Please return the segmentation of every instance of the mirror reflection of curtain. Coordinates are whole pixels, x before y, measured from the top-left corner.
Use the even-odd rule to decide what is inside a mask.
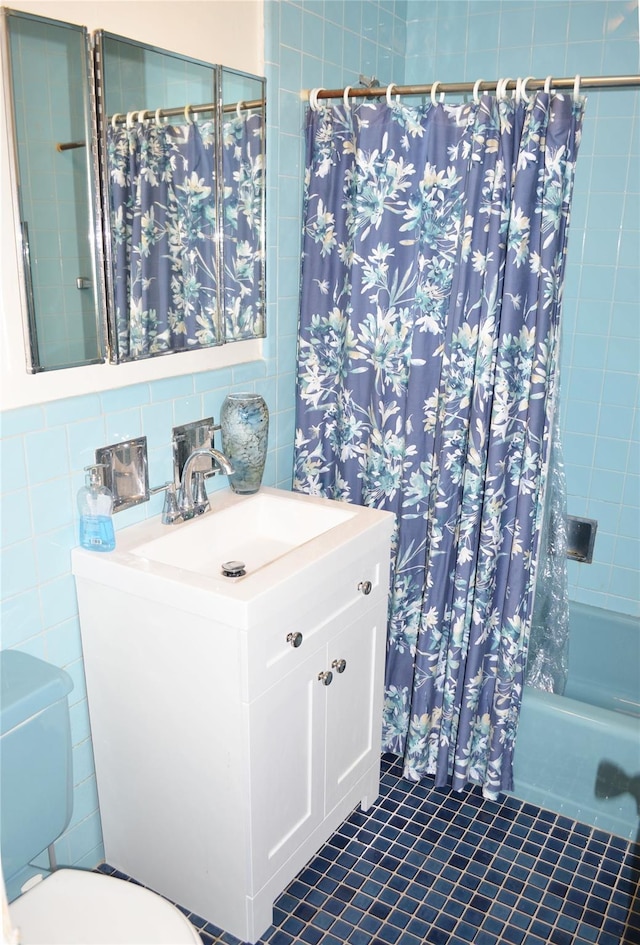
[[[215,200],[215,124],[211,121],[181,125],[158,125],[154,122],[109,126],[107,140],[114,293],[119,361],[143,358],[167,352],[201,348],[219,343],[218,328],[217,242]]]
[[[264,173],[263,146],[264,120],[261,112],[239,112],[223,119],[223,230],[225,338],[229,341],[264,336],[263,285],[263,207]]]

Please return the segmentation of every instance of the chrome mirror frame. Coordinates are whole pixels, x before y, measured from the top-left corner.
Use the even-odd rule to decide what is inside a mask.
[[[265,338],[267,329],[266,260],[267,221],[266,216],[266,151],[267,117],[266,102],[267,94],[265,77],[222,66],[220,85],[220,131],[219,168],[220,216],[223,245],[221,256],[224,271],[225,196],[223,192],[225,188],[223,165],[224,135],[224,115],[245,108],[260,110],[262,117],[261,158],[262,166],[262,185],[260,203],[261,226],[257,253],[259,257],[259,296],[260,306],[256,320],[261,328],[249,336],[253,338]],[[243,335],[236,338],[228,333],[225,301],[226,293],[226,285],[223,270],[221,284],[223,296],[223,328],[226,344],[243,339]],[[232,102],[228,103],[225,85],[235,83],[245,86],[248,94],[247,99],[238,101],[238,97],[235,93],[231,95]]]
[[[31,374],[102,363],[107,359],[107,333],[105,317],[105,300],[104,265],[101,234],[101,219],[98,182],[99,178],[98,155],[95,146],[97,135],[93,65],[90,36],[86,27],[3,7],[0,26],[2,34],[3,71],[10,171],[13,182],[12,199],[21,278],[23,332],[25,337],[26,371]],[[10,25],[15,20],[30,21],[74,31],[82,38],[84,80],[82,84],[84,141],[82,145],[76,142],[70,144],[76,147],[84,146],[86,150],[87,225],[88,251],[91,261],[91,276],[96,334],[96,356],[66,363],[49,365],[42,363],[33,285],[29,240],[28,223],[24,220],[15,99],[15,73],[12,60]],[[76,283],[78,288],[86,288],[79,275]],[[66,150],[70,147],[58,146],[58,150]]]
[[[102,232],[107,308],[107,318],[109,362],[116,364],[142,360],[146,358],[129,358],[121,356],[118,345],[113,279],[112,233],[109,203],[109,173],[107,163],[107,135],[109,123],[106,98],[109,91],[105,89],[107,70],[105,42],[113,41],[141,50],[205,68],[211,71],[212,90],[211,103],[211,114],[216,127],[216,150],[220,151],[220,66],[99,29],[93,36],[93,50],[96,78],[96,104],[98,153],[102,222]],[[216,290],[217,295],[215,335],[217,341],[207,347],[217,347],[225,343],[222,308],[221,211],[219,186],[214,189],[214,209],[217,229]],[[186,353],[186,351],[166,351],[150,357],[163,357]]]

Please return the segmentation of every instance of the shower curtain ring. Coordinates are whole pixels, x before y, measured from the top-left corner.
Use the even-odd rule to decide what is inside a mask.
[[[392,90],[396,87],[395,83],[391,83],[387,86],[386,93],[386,101],[388,106],[391,107],[393,106],[393,101],[392,103],[391,96]],[[400,102],[400,96],[396,94],[396,104]]]
[[[112,117],[111,124],[113,130],[115,131],[118,122],[125,117],[122,113],[114,113]]]
[[[516,80],[516,85],[512,97],[515,101],[516,105],[519,105],[522,99],[522,80],[519,76]]]
[[[579,101],[580,88],[580,84],[581,78],[580,74],[576,74],[573,89],[573,99],[575,103]]]
[[[349,98],[349,94],[352,88],[349,84],[344,88],[343,97],[343,101],[345,110],[350,109]]]
[[[543,90],[546,94],[550,94],[551,92],[551,88],[552,76],[548,75],[545,80]]]
[[[242,111],[245,106],[245,102],[243,100],[239,100],[236,107],[236,114],[238,119],[242,118]]]
[[[158,107],[155,112],[155,121],[157,125],[161,125],[162,123],[162,108]]]
[[[521,96],[525,103],[525,104],[529,104],[531,100],[531,95],[527,95],[526,90],[527,83],[533,80],[534,76],[527,76],[526,78],[522,79],[520,88]]]
[[[439,80],[432,83],[431,90],[431,101],[434,106],[438,104],[435,98],[438,86],[442,84]],[[444,102],[445,94],[441,92],[440,97],[440,103]]]
[[[511,81],[511,77],[507,77],[498,80],[496,88],[496,97],[498,100],[502,100],[506,99],[507,84]]]
[[[144,123],[147,115],[150,111],[151,110],[143,109],[138,112],[137,117],[137,121],[140,123]]]
[[[479,95],[481,83],[485,80],[479,79],[474,83],[473,90],[473,101],[477,104],[479,103],[480,99]]]
[[[133,110],[128,112],[126,118],[126,126],[127,130],[131,130],[133,126],[134,118],[137,111]]]
[[[190,117],[190,113],[192,109],[192,105],[186,104],[184,110],[184,116],[186,123],[193,124],[195,120],[195,115]]]
[[[316,112],[319,108],[318,101],[318,96],[319,92],[325,89],[322,87],[319,87],[312,89],[309,95],[309,104],[312,110]]]

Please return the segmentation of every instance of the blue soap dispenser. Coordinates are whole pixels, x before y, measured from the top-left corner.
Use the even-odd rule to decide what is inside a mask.
[[[79,540],[82,547],[92,551],[108,552],[115,549],[115,536],[112,518],[113,504],[113,498],[111,493],[102,483],[98,465],[86,467],[87,474],[85,486],[80,489],[78,495],[78,505],[80,516]]]

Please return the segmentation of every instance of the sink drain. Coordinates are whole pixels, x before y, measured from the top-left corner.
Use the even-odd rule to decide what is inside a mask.
[[[244,561],[234,560],[223,562],[221,568],[223,576],[231,578],[235,578],[247,575]]]

